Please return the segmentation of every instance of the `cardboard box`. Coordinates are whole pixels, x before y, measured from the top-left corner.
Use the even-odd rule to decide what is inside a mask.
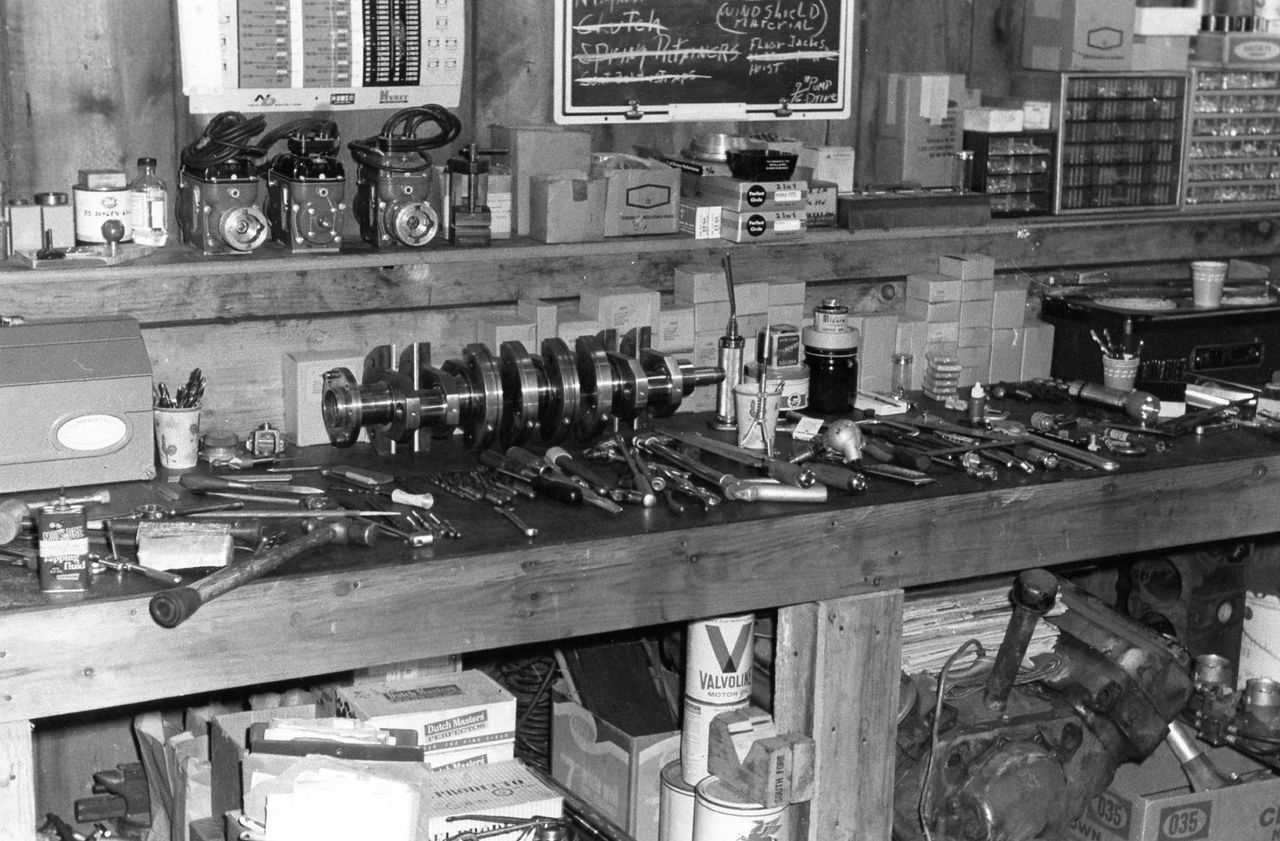
[[[991,328],[993,311],[993,302],[991,298],[984,299],[961,301],[960,305],[959,322],[962,329],[967,328],[983,329],[989,332]],[[961,345],[966,343],[962,340]]]
[[[772,324],[791,324],[799,326],[803,326],[806,316],[804,304],[780,304],[770,306],[767,312],[768,322]]]
[[[552,776],[617,823],[638,841],[658,841],[658,821],[661,769],[679,755],[680,731],[633,737],[568,699],[557,699],[553,706],[552,747]]]
[[[730,315],[730,306],[728,300],[697,303],[693,306],[694,314],[694,326],[695,334],[715,331],[724,332]],[[742,317],[739,315],[739,329],[742,329]],[[742,335],[748,335],[744,331]]]
[[[991,347],[991,359],[987,382],[1017,382],[1021,376],[1022,348],[1022,336],[1019,329],[998,328],[992,330]]]
[[[1025,68],[1060,71],[1124,71],[1129,69],[1131,60],[1135,5],[1134,0],[1026,0],[1024,7],[1022,63]]]
[[[660,308],[652,336],[652,345],[654,349],[670,352],[675,351],[688,351],[693,348],[695,332],[694,305],[678,305],[677,306]]]
[[[962,281],[961,288],[961,303],[969,301],[985,301],[990,302],[994,299],[995,277],[989,277]]]
[[[533,320],[520,317],[519,315],[493,315],[480,320],[477,324],[476,340],[485,345],[496,354],[504,341],[518,341],[528,350],[538,353],[537,334],[537,324]]]
[[[1195,7],[1179,7],[1171,6],[1160,6],[1139,7],[1134,10],[1134,36],[1198,36],[1200,32],[1202,11]]]
[[[753,210],[763,211],[804,210],[806,203],[807,183],[802,181],[745,181],[726,176],[701,177],[697,182],[693,194],[685,196],[702,205],[718,205],[725,209],[742,212]]]
[[[617,330],[620,335],[640,327],[652,327],[657,320],[660,307],[660,295],[657,291],[638,286],[615,286],[611,287],[586,287],[580,295],[580,311],[584,317],[594,319],[598,325],[597,330]]]
[[[860,330],[859,367],[859,388],[868,391],[888,391],[892,384],[892,359],[896,346],[898,316],[891,314],[868,314],[859,319],[850,317],[849,326]]]
[[[735,301],[738,314],[745,315],[763,313],[767,312],[769,307],[769,290],[770,284],[766,281],[754,281],[748,282],[736,281],[734,288]]]
[[[490,210],[490,234],[492,239],[510,239],[513,234],[513,210],[514,206],[513,187],[513,177],[506,165],[496,163],[491,165],[488,187],[487,204]]]
[[[936,303],[950,301],[959,301],[961,294],[961,280],[957,278],[935,272],[925,272],[908,275],[905,288],[908,299],[918,299],[931,303]]]
[[[1001,277],[995,282],[993,293],[993,303],[992,326],[997,329],[1010,328],[1020,328],[1026,319],[1027,299],[1029,282],[1025,279]]]
[[[811,171],[806,168],[797,168],[797,175],[804,178],[808,186],[805,204],[807,227],[834,227],[837,219],[838,191],[833,183],[812,179]]]
[[[513,209],[515,232],[523,237],[530,234],[530,199],[532,194],[530,182],[533,176],[564,170],[586,170],[590,163],[590,135],[587,131],[549,126],[492,126],[491,131],[491,148],[504,148],[509,150],[502,163],[510,167],[512,178],[511,190],[514,204]]]
[[[806,228],[805,213],[804,209],[785,211],[745,211],[741,213],[725,209],[721,213],[721,239],[739,243],[746,242],[793,238],[803,235]]]
[[[964,280],[969,280],[995,277],[995,262],[993,257],[979,253],[962,253],[951,255],[940,255],[938,261],[938,272],[943,275]]]
[[[961,150],[962,136],[959,120],[960,108],[977,104],[976,97],[965,90],[963,76],[956,74],[928,73],[891,73],[884,78],[881,91],[881,120],[873,165],[873,179],[880,185],[910,184],[928,188],[949,186],[953,183],[958,154]]]
[[[248,732],[252,724],[271,721],[276,718],[316,718],[316,707],[312,704],[247,711],[214,716],[210,726],[211,806],[213,815],[221,815],[228,811],[241,809],[243,805],[243,789],[245,785],[242,769],[244,761],[249,755]]]
[[[382,728],[413,729],[419,732],[419,743],[429,752],[450,751],[510,741],[514,738],[515,718],[515,698],[491,678],[479,671],[471,670],[456,673],[429,676],[413,683],[343,687],[338,690],[338,714],[370,722]]]
[[[581,336],[595,336],[601,329],[595,319],[583,315],[579,310],[561,312],[556,329],[556,336],[567,342],[572,349],[577,338]]]
[[[769,284],[769,306],[783,304],[798,304],[803,305],[805,301],[806,285],[804,281],[777,281]]]
[[[932,302],[917,297],[907,297],[905,304],[904,311],[907,318],[928,322],[959,322],[961,309],[961,302],[957,300]]]
[[[606,198],[606,184],[603,180],[590,178],[580,171],[563,171],[534,176],[530,179],[528,212],[529,220],[528,236],[540,241],[550,243],[596,241],[604,238],[604,221]]]
[[[806,145],[800,148],[797,163],[798,167],[803,167],[810,171],[814,179],[832,183],[838,191],[848,192],[853,190],[856,157],[854,148],[849,146]]]
[[[1135,35],[1132,49],[1133,53],[1130,65],[1131,70],[1137,72],[1164,71],[1185,72],[1188,67],[1191,50],[1191,38],[1187,36],[1145,36]]]
[[[1050,376],[1053,349],[1054,325],[1030,318],[1023,326],[1023,350],[1020,380],[1046,378]]]
[[[969,131],[991,133],[1019,133],[1025,130],[1023,110],[1019,108],[1004,108],[987,106],[965,108],[962,115],[962,130]]]
[[[627,155],[611,155],[597,154],[592,156],[590,177],[604,179],[606,183],[606,202],[604,224],[605,237],[653,234],[671,234],[678,230],[680,191],[680,173],[659,161]]]
[[[1280,68],[1280,33],[1232,33],[1202,32],[1193,40],[1193,61],[1228,67],[1251,68]]]
[[[556,337],[559,313],[557,304],[539,299],[522,298],[517,300],[517,315],[523,319],[531,321],[535,324],[537,347],[541,348],[541,343],[544,339]]]
[[[1016,107],[1022,110],[1023,127],[1024,131],[1047,131],[1054,130],[1057,124],[1056,115],[1058,104],[1056,100],[1044,100],[1013,97],[989,97],[983,96],[983,103],[995,107]]]
[[[701,206],[686,200],[682,200],[679,207],[678,227],[680,232],[690,234],[696,239],[719,239],[721,234],[720,208],[716,206]]]
[[[1121,765],[1108,789],[1091,801],[1083,814],[1073,822],[1067,837],[1079,841],[1270,841],[1275,837],[1280,820],[1276,805],[1280,800],[1280,778],[1265,776],[1257,780],[1223,788],[1192,793],[1182,770],[1168,745],[1163,743],[1142,763]],[[1265,771],[1264,767],[1230,749],[1205,747],[1210,760],[1224,772],[1242,774]]]
[[[676,266],[674,273],[674,298],[677,303],[690,304],[728,300],[728,289],[724,268],[718,263],[701,263]]]
[[[351,371],[357,381],[361,380],[366,352],[358,348],[345,348],[333,350],[297,351],[284,354],[282,361],[282,374],[284,397],[284,419],[282,431],[300,447],[331,443],[324,425],[321,408],[323,389],[323,374],[333,368],[344,367]]]
[[[466,832],[476,832],[497,827],[496,823],[467,820],[461,821],[447,819],[461,815],[490,815],[520,818],[539,816],[555,818],[562,816],[563,798],[540,781],[521,762],[513,761],[491,765],[477,766],[433,772],[426,806],[423,810],[429,817],[425,835],[419,830],[418,841],[443,841]]]

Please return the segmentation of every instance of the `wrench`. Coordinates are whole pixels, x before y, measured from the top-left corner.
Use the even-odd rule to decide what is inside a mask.
[[[494,505],[493,510],[505,518],[518,528],[526,538],[532,538],[538,536],[538,529],[527,524],[517,515],[512,507],[508,506]]]

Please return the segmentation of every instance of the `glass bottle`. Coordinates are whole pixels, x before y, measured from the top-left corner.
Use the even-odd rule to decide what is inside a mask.
[[[166,244],[168,236],[168,206],[166,185],[156,174],[156,158],[142,157],[137,159],[138,175],[129,185],[130,215],[133,231],[133,241],[138,244],[158,247]]]

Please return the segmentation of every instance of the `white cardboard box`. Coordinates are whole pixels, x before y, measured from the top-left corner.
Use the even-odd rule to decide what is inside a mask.
[[[429,815],[426,834],[419,832],[418,841],[440,841],[467,832],[477,832],[498,827],[500,823],[476,821],[449,821],[449,817],[464,815],[487,815],[520,818],[539,816],[555,818],[562,816],[563,798],[539,780],[521,762],[514,761],[433,772],[427,807],[424,811]]]
[[[337,699],[339,714],[371,722],[383,728],[414,729],[419,733],[419,743],[428,751],[451,751],[513,740],[515,725],[515,698],[491,678],[479,671],[471,670],[450,674],[433,675],[416,682],[381,685],[366,685],[338,688]]]
[[[1280,778],[1268,777],[1223,788],[1192,793],[1184,774],[1168,746],[1162,743],[1145,762],[1120,766],[1109,788],[1089,802],[1084,814],[1074,821],[1067,837],[1073,841],[1273,841],[1280,821],[1276,805],[1280,800]],[[1206,753],[1222,770],[1234,773],[1256,772],[1263,767],[1230,750],[1209,748]]]
[[[283,358],[284,421],[283,432],[300,446],[307,446],[330,443],[324,424],[321,409],[323,389],[323,374],[332,368],[347,367],[358,381],[362,378],[365,351],[354,348],[316,351],[298,351],[285,354]]]
[[[615,286],[611,287],[588,287],[583,289],[580,299],[580,308],[583,316],[597,320],[600,330],[617,329],[619,336],[639,327],[650,327],[655,323],[660,307],[660,295],[657,291],[638,286]]]

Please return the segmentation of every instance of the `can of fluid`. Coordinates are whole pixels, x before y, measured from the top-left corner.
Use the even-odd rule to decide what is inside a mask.
[[[680,759],[676,759],[664,766],[660,775],[659,832],[658,841],[691,841],[695,800],[695,788],[683,779]]]
[[[695,785],[710,775],[709,762],[710,732],[712,723],[716,716],[725,712],[735,712],[747,709],[750,704],[749,699],[722,704],[707,703],[690,698],[686,695],[683,702],[680,750],[682,776],[687,785]]]
[[[755,841],[789,841],[791,834],[786,804],[768,807],[752,802],[719,779],[713,776],[707,778],[697,785],[695,795],[693,841],[738,841],[743,838]]]
[[[89,582],[89,546],[85,508],[76,504],[55,504],[41,508],[36,515],[38,540],[37,549],[39,583],[41,591],[47,593],[85,591]]]
[[[754,614],[748,613],[688,623],[686,640],[685,696],[696,701],[713,704],[737,703],[748,700],[751,693],[753,670],[753,640]]]

